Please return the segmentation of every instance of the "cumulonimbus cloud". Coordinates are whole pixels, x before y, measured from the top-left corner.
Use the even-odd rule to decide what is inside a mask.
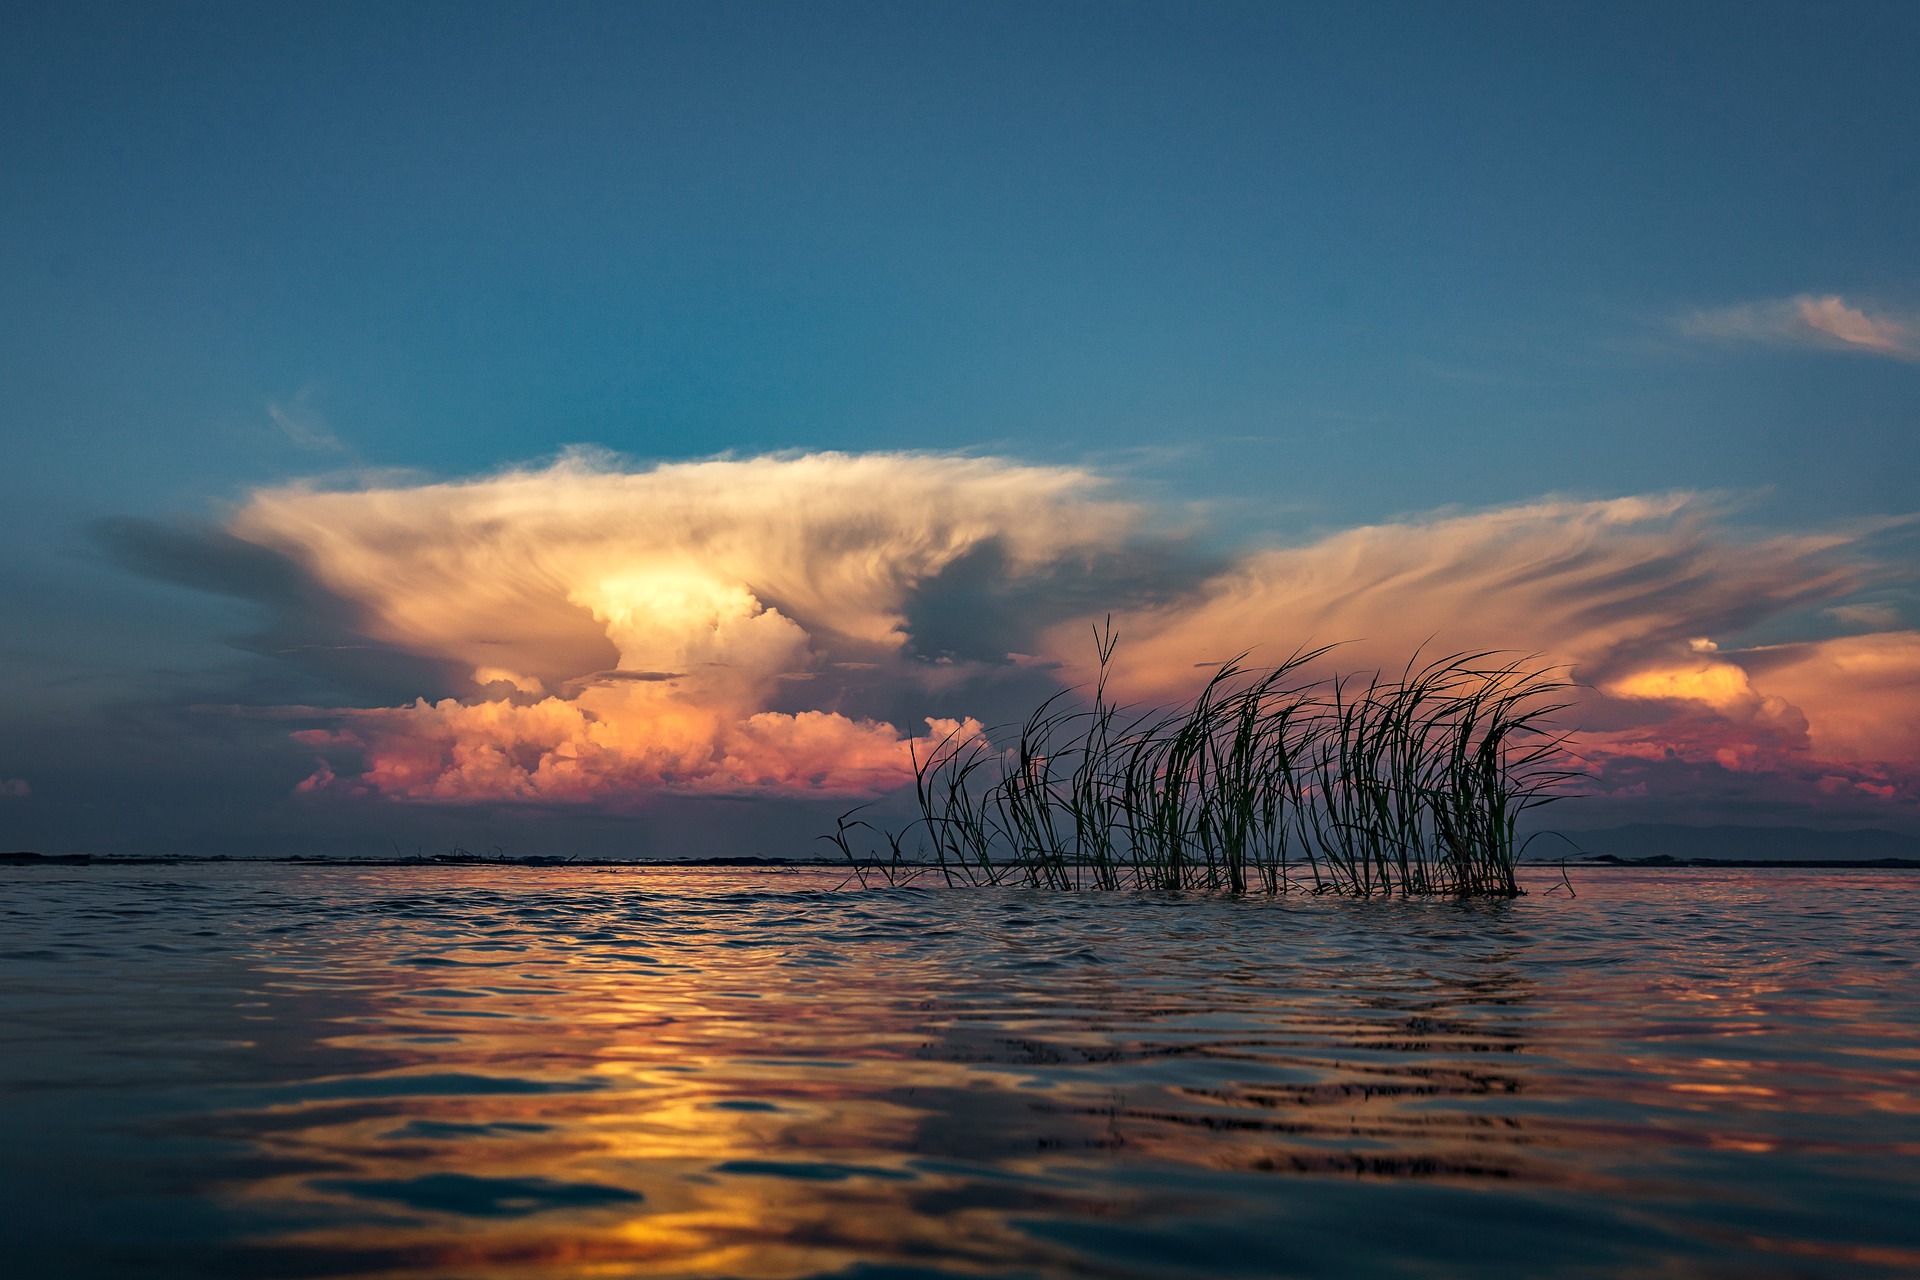
[[[289,557],[331,593],[361,604],[363,633],[385,644],[546,690],[605,669],[624,673],[728,667],[770,678],[804,665],[808,635],[827,634],[856,647],[890,653],[906,641],[904,603],[914,587],[989,541],[1001,551],[1009,573],[1019,574],[1124,540],[1140,517],[1135,507],[1103,497],[1104,481],[1084,470],[1013,465],[1000,460],[903,454],[816,454],[668,464],[634,472],[578,452],[549,467],[460,482],[328,492],[298,486],[257,491],[228,525],[232,535]]]
[[[980,733],[979,714],[916,629],[991,630],[1007,664],[1070,682],[1086,675],[1089,623],[1112,607],[1122,636],[1119,686],[1144,700],[1184,695],[1214,662],[1246,649],[1272,660],[1300,645],[1340,641],[1343,667],[1395,666],[1418,649],[1506,648],[1568,666],[1583,688],[1584,745],[1598,762],[1688,761],[1710,770],[1789,774],[1814,787],[1903,804],[1912,799],[1920,748],[1920,635],[1895,628],[1738,650],[1720,644],[1766,620],[1839,618],[1851,596],[1885,576],[1858,533],[1743,535],[1725,504],[1688,493],[1595,501],[1550,500],[1345,529],[1293,546],[1248,549],[1169,587],[1168,557],[1114,551],[1171,545],[1148,511],[1087,470],[920,454],[805,454],[631,467],[578,453],[551,465],[471,480],[329,491],[298,485],[255,492],[220,535],[289,567],[311,596],[335,601],[329,632],[454,674],[453,686],[405,705],[347,707],[298,736],[322,757],[302,789],[425,802],[566,804],[618,808],[661,794],[878,795],[909,781],[908,733]],[[929,607],[979,577],[1071,606],[1031,612],[1023,633],[975,614],[969,594]],[[886,692],[887,714],[851,714],[839,697],[856,684]]]
[[[900,454],[821,454],[683,463],[632,471],[577,453],[549,467],[462,482],[327,492],[299,486],[256,492],[227,526],[231,536],[283,555],[329,594],[357,606],[359,633],[381,646],[466,669],[474,697],[344,712],[339,727],[302,734],[316,748],[359,748],[362,767],[344,780],[328,763],[303,785],[430,801],[623,802],[658,792],[876,794],[908,778],[907,742],[891,725],[826,709],[773,710],[785,683],[810,676],[833,654],[846,665],[876,666],[908,645],[905,606],[916,586],[989,543],[1007,574],[1020,575],[1126,540],[1139,513],[1102,495],[1100,478],[1076,469],[1015,466],[997,460]],[[966,726],[935,718],[930,730],[944,734]]]
[[[1683,334],[1708,340],[1807,346],[1914,361],[1920,360],[1920,318],[1870,310],[1836,295],[1803,295],[1697,310],[1680,317],[1678,325]]]

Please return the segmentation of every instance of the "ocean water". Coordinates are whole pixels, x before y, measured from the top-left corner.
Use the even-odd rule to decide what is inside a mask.
[[[846,886],[830,871],[216,866],[0,869],[0,1266],[18,1277],[812,1277],[1793,1277],[1920,1276],[1920,875],[1896,872],[1589,870],[1564,890],[1496,904],[1227,900]]]

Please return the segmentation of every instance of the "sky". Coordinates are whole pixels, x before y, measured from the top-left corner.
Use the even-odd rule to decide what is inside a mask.
[[[1179,698],[1209,660],[1333,641],[1346,668],[1393,665],[1424,643],[1514,649],[1568,666],[1591,784],[1555,816],[1576,828],[1645,821],[1920,829],[1920,257],[1920,10],[1909,4],[1729,4],[15,5],[0,62],[0,847],[62,852],[369,853],[460,847],[528,854],[801,854],[849,803],[898,804],[908,737],[1004,718],[1087,675],[1092,621],[1115,617],[1129,696]]]

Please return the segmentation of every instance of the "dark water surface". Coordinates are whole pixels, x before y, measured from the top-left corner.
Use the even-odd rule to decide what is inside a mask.
[[[209,866],[0,870],[0,1259],[18,1276],[1440,1276],[1798,1277],[1920,1275],[1920,877],[1910,873],[1597,871],[1575,878],[1579,893],[1488,904],[1229,901],[948,890],[836,890],[837,874],[740,871]]]

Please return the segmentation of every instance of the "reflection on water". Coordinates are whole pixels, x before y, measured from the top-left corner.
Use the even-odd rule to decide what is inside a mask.
[[[844,890],[822,872],[266,867],[8,870],[0,906],[1,1247],[23,1275],[552,1277],[646,1275],[805,1277],[1301,1275],[1832,1276],[1920,1274],[1919,881],[1897,873],[1591,872],[1580,893],[1493,904],[1217,901],[996,891]]]

